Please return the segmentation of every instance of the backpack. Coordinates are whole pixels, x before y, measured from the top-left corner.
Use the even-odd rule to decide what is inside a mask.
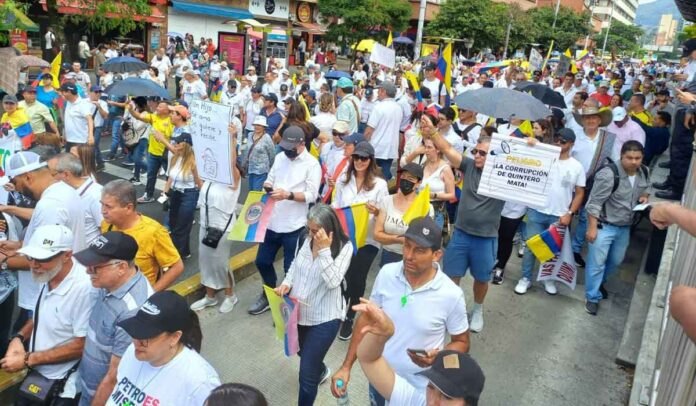
[[[606,158],[605,162],[601,164],[595,172],[587,178],[585,188],[586,192],[583,199],[583,207],[587,203],[590,194],[594,183],[595,175],[600,171],[605,168],[610,168],[614,176],[612,190],[612,195],[618,189],[620,181],[620,177],[618,167],[616,163],[610,158]],[[647,166],[641,163],[640,170],[646,179],[650,178]]]
[[[454,132],[461,138],[466,141],[469,141],[468,133],[474,128],[482,125],[478,123],[474,123],[469,125],[465,128],[462,130],[458,130],[454,125],[453,128]]]

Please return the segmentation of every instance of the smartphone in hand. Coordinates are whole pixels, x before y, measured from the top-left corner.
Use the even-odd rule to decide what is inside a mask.
[[[273,188],[269,186],[263,186],[263,188],[266,192],[267,193],[271,193],[273,192]]]

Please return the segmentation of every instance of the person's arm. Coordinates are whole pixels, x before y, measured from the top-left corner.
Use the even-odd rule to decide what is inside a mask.
[[[142,121],[146,123],[151,124],[150,116],[149,113],[144,112],[142,113],[137,111],[137,109],[133,108],[131,104],[129,103],[127,104],[126,105],[126,110],[129,112],[132,117],[140,121]]]
[[[34,210],[33,208],[28,208],[20,207],[12,205],[0,205],[0,212],[6,213],[14,216],[24,220],[31,220]]]
[[[696,342],[696,288],[682,285],[672,289],[669,301],[670,304],[669,309],[672,316],[682,327],[689,338],[694,342]]]
[[[196,186],[199,190],[201,190],[203,186],[203,182],[199,175],[198,171],[196,166],[194,165],[192,169],[192,173],[194,178],[194,182]],[[232,158],[232,162],[236,162],[236,159],[233,154]]]
[[[58,127],[55,122],[56,121],[50,120],[52,121],[48,121],[48,124],[51,129],[59,138],[61,137],[60,134]]]
[[[383,356],[384,347],[386,343],[394,334],[394,327],[393,323],[384,312],[376,306],[365,299],[361,299],[361,304],[352,307],[357,311],[363,312],[361,319],[367,319],[364,327],[365,333],[358,347],[357,354],[361,367],[369,382],[386,400],[390,400],[394,387],[396,379],[396,375],[393,369],[387,362]]]
[[[108,117],[108,111],[104,109],[99,101],[96,101],[94,104],[100,116],[105,119]]]
[[[605,168],[595,173],[595,180],[588,200],[585,208],[588,216],[588,222],[587,237],[589,242],[594,242],[597,234],[597,227],[602,208],[604,204],[610,197],[612,193],[614,178],[613,171],[609,168]]]
[[[85,341],[85,337],[76,337],[65,344],[57,346],[53,348],[42,351],[31,352],[27,360],[28,367],[32,367],[37,365],[54,364],[65,362],[77,359],[81,357]]]
[[[163,189],[162,194],[167,195],[169,192],[170,191],[173,180],[172,176],[168,176]]]
[[[450,343],[445,346],[445,349],[450,350],[466,353],[469,351],[470,345],[470,335],[469,330],[456,335],[451,335],[451,339]]]
[[[316,259],[320,264],[320,274],[325,284],[328,289],[334,289],[340,287],[351,261],[353,254],[353,248],[350,242],[346,243],[335,259],[332,257],[331,248],[330,248],[333,237],[333,232],[327,236],[323,228],[314,237],[314,242],[319,249],[318,255]]]
[[[454,175],[451,169],[449,167],[442,170],[440,177],[445,185],[445,193],[431,193],[431,198],[440,201],[449,201],[455,198],[454,181]]]
[[[181,259],[180,259],[170,267],[166,272],[162,272],[160,279],[156,282],[153,288],[155,292],[158,292],[166,289],[175,283],[178,277],[183,273],[184,269],[184,265]]]
[[[122,358],[112,355],[107,373],[98,386],[92,400],[91,406],[101,406],[105,405],[116,384],[118,366]]]
[[[91,114],[86,116],[87,120],[88,128],[88,139],[87,141],[88,145],[94,145],[94,122],[93,118]]]
[[[386,245],[397,244],[401,244],[404,242],[404,238],[400,236],[389,234],[384,231],[384,226],[386,219],[386,210],[382,209],[381,208],[375,222],[374,235],[375,240],[380,243]],[[390,196],[386,198],[392,198]]]
[[[369,142],[374,131],[374,128],[369,126],[367,127],[366,128],[364,134],[365,139]]]
[[[434,127],[426,128],[421,127],[421,131],[423,131],[423,136],[432,140],[434,145],[445,157],[453,167],[460,168],[462,162],[465,157],[460,153],[443,137],[439,133]],[[423,120],[424,122],[428,120]]]
[[[685,208],[678,204],[664,202],[662,203],[657,203],[653,205],[650,214],[651,222],[657,227],[661,229],[665,229],[672,224],[676,224],[693,236],[696,236],[696,211]]]
[[[350,373],[353,366],[357,359],[358,346],[362,340],[364,334],[363,329],[367,324],[366,318],[361,317],[356,317],[353,328],[353,332],[345,358],[341,366],[332,377],[332,383],[331,390],[334,397],[339,397],[343,395],[347,389],[350,378]],[[338,378],[342,380],[344,385],[341,391],[336,385]]]
[[[9,341],[7,351],[4,355],[4,358],[0,359],[0,367],[6,372],[11,373],[20,371],[26,367],[25,362],[26,351],[23,343],[18,336]],[[16,332],[23,336],[26,343],[30,338],[34,327],[33,319],[30,319]]]

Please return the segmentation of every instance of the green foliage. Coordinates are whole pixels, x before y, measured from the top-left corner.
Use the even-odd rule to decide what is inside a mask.
[[[607,38],[606,49],[607,52],[613,52],[616,54],[629,54],[637,52],[640,48],[639,39],[643,34],[643,29],[637,26],[624,24],[616,20],[613,20],[609,29],[609,33]],[[604,43],[607,28],[605,28],[594,37],[598,48],[601,48]]]
[[[406,30],[411,14],[411,7],[407,0],[318,0],[318,8],[324,19],[328,24],[326,36],[327,40],[349,44],[355,43],[363,39],[369,38],[378,39],[382,38],[386,39],[389,30],[396,32]],[[379,30],[380,34],[375,35],[375,31]]]
[[[688,25],[683,28],[682,32],[678,33],[677,38],[679,43],[681,43],[687,40],[692,38],[696,38],[696,25]]]
[[[137,28],[143,26],[143,23],[134,20],[133,16],[138,15],[150,15],[151,9],[148,0],[77,0],[81,8],[92,11],[80,14],[68,15],[59,15],[57,12],[57,0],[47,0],[48,15],[54,17],[50,20],[55,21],[63,19],[76,23],[84,23],[90,31],[94,32],[105,33],[108,31],[117,30],[122,36]]]
[[[571,9],[562,6],[559,10],[555,28],[556,29],[552,30],[555,9],[552,7],[545,7],[530,9],[528,13],[534,27],[533,31],[535,34],[536,42],[543,45],[551,43],[552,38],[554,41],[554,48],[562,52],[566,49],[573,46],[577,40],[583,38],[589,33],[591,28],[589,22],[591,16],[587,13],[578,13]]]

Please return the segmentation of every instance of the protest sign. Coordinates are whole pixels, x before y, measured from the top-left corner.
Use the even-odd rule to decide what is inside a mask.
[[[543,65],[544,59],[543,55],[537,50],[533,48],[532,49],[530,53],[529,62],[529,63],[533,70],[541,70]]]
[[[232,107],[212,102],[196,100],[190,104],[191,120],[190,129],[195,157],[199,175],[203,179],[229,185],[233,185],[232,165],[231,160],[232,151],[231,138],[228,131],[228,119]]]
[[[577,282],[577,270],[572,249],[571,242],[572,235],[567,227],[557,227],[558,234],[563,238],[562,248],[560,254],[554,257],[550,260],[541,264],[538,272],[537,281],[553,280],[559,281],[565,284],[569,287],[574,290]]]
[[[395,50],[386,47],[380,44],[375,43],[370,56],[370,61],[390,68],[394,68],[395,64]]]
[[[477,193],[493,198],[522,204],[534,208],[542,208],[546,206],[554,174],[551,169],[555,162],[559,159],[560,151],[559,147],[538,142],[535,146],[529,146],[526,139],[495,134],[492,139]]]
[[[557,77],[562,77],[567,72],[571,69],[571,64],[572,62],[570,58],[563,54],[559,55],[559,60],[556,68],[555,75]]]

